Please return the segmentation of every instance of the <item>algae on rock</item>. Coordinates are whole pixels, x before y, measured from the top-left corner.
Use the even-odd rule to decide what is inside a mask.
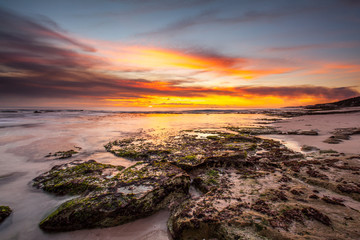
[[[167,163],[146,163],[140,162],[124,170],[116,166],[100,164],[94,161],[90,161],[83,163],[73,162],[68,164],[56,166],[50,171],[34,179],[34,185],[44,190],[59,194],[83,194],[80,196],[64,203],[55,211],[41,221],[40,226],[43,230],[52,231],[66,231],[86,228],[105,227],[114,226],[149,215],[160,209],[165,207],[171,202],[175,202],[187,195],[190,182],[190,178],[185,172],[178,168]],[[87,187],[83,188],[84,183]],[[74,185],[74,189],[70,188]]]
[[[12,213],[12,209],[10,207],[6,206],[0,206],[0,223],[2,222]]]

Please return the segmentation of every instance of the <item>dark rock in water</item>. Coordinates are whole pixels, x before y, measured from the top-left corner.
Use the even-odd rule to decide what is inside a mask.
[[[72,149],[71,150],[63,151],[59,151],[55,153],[50,153],[44,157],[56,157],[58,159],[64,159],[72,157],[73,155],[78,153],[78,152]],[[74,146],[76,147],[74,148],[76,148],[80,150],[82,148]]]
[[[343,141],[344,140],[349,140],[351,135],[353,135],[360,134],[360,128],[338,128],[333,132],[331,133],[335,134],[331,136],[327,139],[323,141],[326,143],[333,144],[337,144]]]
[[[292,130],[294,131],[289,131],[282,134],[293,135],[307,135],[314,136],[318,135],[318,132],[315,130],[301,130],[303,131],[297,130]]]
[[[323,141],[324,142],[330,144],[337,144],[343,141],[335,136],[330,136],[330,137]]]
[[[12,213],[12,209],[10,207],[6,206],[0,206],[0,223],[2,222]]]
[[[188,194],[190,179],[188,175],[180,169],[167,163],[161,162],[146,163],[140,162],[128,168],[124,169],[114,166],[101,164],[94,161],[90,161],[83,163],[74,162],[69,164],[56,166],[50,171],[34,179],[34,186],[59,194],[75,194],[84,193],[80,196],[63,204],[40,223],[40,228],[47,231],[67,231],[87,228],[106,227],[114,226],[147,216],[162,208],[174,203]]]
[[[315,130],[303,130],[305,131],[301,131],[300,130],[299,135],[318,135],[318,132]]]
[[[317,151],[321,149],[318,148],[313,146],[303,145],[301,148],[302,151],[308,152],[313,151]]]

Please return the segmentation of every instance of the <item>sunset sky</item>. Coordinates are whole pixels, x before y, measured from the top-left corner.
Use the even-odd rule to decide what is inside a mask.
[[[0,107],[62,107],[83,108],[87,107],[110,108],[256,108],[294,106],[335,101],[360,95],[360,0],[301,0],[297,1],[247,0],[228,1],[214,0],[155,0],[151,1],[129,0],[63,0],[59,1],[37,0],[0,1]]]

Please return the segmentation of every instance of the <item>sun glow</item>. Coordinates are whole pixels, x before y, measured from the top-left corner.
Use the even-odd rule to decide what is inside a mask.
[[[219,108],[248,108],[271,107],[295,106],[300,103],[313,104],[322,100],[305,96],[298,98],[286,98],[275,96],[253,96],[255,95],[238,96],[208,95],[203,97],[172,97],[150,96],[145,96],[141,98],[131,100],[127,99],[119,99],[113,98],[105,99],[105,101],[111,102],[111,105],[116,106],[138,107],[161,108],[208,108],[212,107]]]
[[[109,59],[110,63],[116,65],[112,68],[115,70],[118,65],[120,70],[122,69],[132,69],[136,70],[143,69],[154,71],[166,72],[171,71],[184,71],[183,74],[196,73],[212,73],[213,77],[220,76],[230,76],[246,80],[253,79],[263,76],[274,74],[281,74],[292,70],[291,68],[270,66],[258,66],[258,62],[251,59],[226,57],[211,54],[182,51],[178,50],[143,46],[105,45],[106,46],[99,50],[105,58]]]

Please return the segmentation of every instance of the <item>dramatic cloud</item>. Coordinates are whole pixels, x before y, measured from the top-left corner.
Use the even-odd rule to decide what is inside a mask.
[[[258,87],[238,88],[239,91],[245,94],[261,96],[277,96],[282,97],[293,98],[294,96],[298,97],[311,96],[319,98],[330,99],[343,99],[353,97],[359,95],[359,92],[353,89],[348,87],[332,88],[323,87],[305,86],[294,86],[292,87]]]
[[[119,52],[113,51],[113,55],[99,57],[98,52],[92,47],[70,37],[66,33],[52,30],[49,26],[32,19],[0,8],[0,94],[2,102],[6,102],[6,97],[19,97],[19,102],[25,99],[39,99],[43,98],[52,99],[88,99],[92,101],[117,102],[134,106],[145,106],[152,103],[165,104],[169,106],[199,106],[204,102],[210,102],[214,105],[223,106],[243,106],[238,99],[250,99],[255,103],[254,99],[271,98],[305,98],[337,100],[358,95],[357,91],[349,87],[331,88],[312,86],[271,87],[208,87],[196,85],[195,80],[186,81],[186,77],[182,80],[171,81],[167,79],[150,80],[146,78],[124,76],[126,72],[135,73],[132,67],[136,67],[151,75],[156,69],[167,68],[172,69],[177,68],[198,71],[214,72],[220,75],[248,77],[254,77],[290,71],[286,68],[256,69],[247,69],[249,59],[224,56],[212,51],[202,49],[187,51],[139,46],[121,46],[117,48],[111,45],[110,50],[117,50],[121,52],[120,57],[116,57]],[[51,24],[54,28],[59,29],[56,25]],[[216,100],[225,98],[224,102]],[[261,105],[260,100],[257,104]]]
[[[257,59],[233,57],[220,54],[212,50],[199,48],[185,49],[171,49],[156,47],[118,45],[106,44],[108,49],[99,49],[99,52],[110,58],[112,63],[122,66],[126,66],[130,69],[147,69],[163,71],[183,70],[190,74],[201,72],[211,73],[216,76],[229,76],[244,79],[252,79],[267,75],[287,73],[292,71],[296,68],[290,66],[286,66],[284,63],[280,66],[273,63],[266,65],[266,59]]]

